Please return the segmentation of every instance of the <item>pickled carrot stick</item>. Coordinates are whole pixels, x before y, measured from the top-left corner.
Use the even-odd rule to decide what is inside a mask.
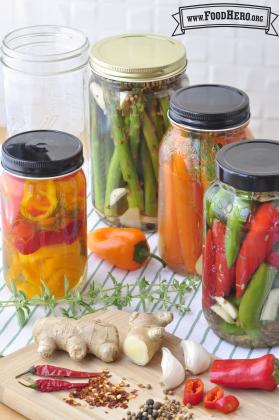
[[[162,181],[160,185],[163,191],[159,192],[159,199],[160,201],[160,192],[163,203],[163,208],[160,209],[159,225],[158,227],[160,240],[159,245],[160,253],[170,267],[174,269],[174,271],[183,269],[183,260],[180,247],[175,209],[175,197],[172,178],[172,160],[170,159],[163,163],[161,177],[162,175]]]
[[[201,253],[201,242],[200,240],[202,228],[202,216],[200,211],[202,204],[201,190],[195,186],[196,180],[191,175],[187,167],[184,157],[176,153],[173,156],[173,180],[175,199],[175,212],[177,220],[179,240],[185,268],[188,273],[195,273],[195,264]]]

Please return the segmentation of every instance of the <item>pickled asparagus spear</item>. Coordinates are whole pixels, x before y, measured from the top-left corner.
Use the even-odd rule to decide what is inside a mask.
[[[146,144],[143,139],[141,149],[141,159],[143,167],[144,185],[144,199],[145,215],[153,217],[156,217],[157,213],[157,184],[154,173],[152,163],[150,156],[149,151]]]
[[[111,103],[111,111],[110,115],[111,121],[111,128],[115,146],[115,150],[117,154],[123,178],[127,185],[129,189],[129,193],[128,197],[129,207],[133,208],[137,208],[141,211],[144,209],[143,196],[138,176],[133,162],[129,145],[127,137],[125,134],[123,119],[120,110],[115,107]],[[109,178],[107,182],[112,182]]]
[[[158,174],[159,160],[158,156],[159,150],[159,143],[158,138],[157,138],[155,129],[151,121],[146,112],[144,112],[143,115],[143,131],[144,135],[150,155],[156,180],[158,181]]]

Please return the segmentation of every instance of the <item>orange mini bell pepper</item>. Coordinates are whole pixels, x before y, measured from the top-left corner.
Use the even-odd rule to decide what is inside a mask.
[[[150,249],[144,234],[142,231],[136,228],[100,228],[93,231],[88,234],[88,248],[99,257],[109,262],[113,265],[124,270],[134,271],[140,268],[151,257],[160,261],[165,266],[165,262],[158,256],[150,252]]]

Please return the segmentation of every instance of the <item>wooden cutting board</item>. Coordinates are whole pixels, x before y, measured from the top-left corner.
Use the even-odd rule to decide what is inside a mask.
[[[97,420],[105,420],[109,419],[120,420],[125,416],[125,410],[120,409],[90,408],[81,402],[85,406],[73,407],[68,405],[62,399],[69,394],[62,392],[44,394],[24,387],[17,383],[15,376],[36,364],[44,363],[36,352],[36,345],[32,344],[0,360],[0,401],[30,419],[43,420],[79,419],[84,420],[92,419]],[[136,411],[141,404],[151,397],[162,401],[164,397],[160,383],[161,379],[160,360],[161,356],[159,352],[147,367],[142,367],[132,364],[124,355],[115,363],[107,364],[89,355],[85,360],[79,363],[71,361],[65,352],[56,352],[55,356],[50,359],[48,363],[70,368],[90,371],[103,369],[104,367],[109,368],[112,375],[112,381],[125,377],[131,385],[131,389],[136,388],[140,389],[137,399],[130,401],[129,407],[130,411]],[[237,412],[226,417],[218,412],[212,412],[204,409],[200,406],[193,409],[194,419],[229,418],[246,420],[259,419],[274,420],[279,418],[279,390],[272,393],[261,391],[232,391],[240,399],[241,407]],[[129,314],[119,311],[110,311],[96,314],[98,318],[114,323],[118,327],[122,341],[127,331]],[[182,355],[178,345],[180,339],[167,333],[164,345],[170,348],[179,359],[183,361]],[[208,391],[212,386],[208,379],[208,373],[202,375]],[[138,388],[139,384],[152,384],[152,391]],[[174,397],[181,400],[182,394],[182,386],[175,391]],[[6,419],[14,417],[4,417],[4,411],[0,418]]]

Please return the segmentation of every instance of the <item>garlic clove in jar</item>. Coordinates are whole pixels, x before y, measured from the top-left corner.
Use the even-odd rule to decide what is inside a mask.
[[[164,347],[162,349],[162,359],[161,363],[162,373],[162,380],[165,385],[167,389],[173,389],[179,386],[185,379],[185,369],[176,357],[172,353],[168,348]]]
[[[202,373],[208,370],[210,366],[211,362],[211,355],[206,351],[202,345],[196,342],[189,340],[181,340],[181,346],[183,350],[186,370],[190,371],[192,374],[197,375]]]

